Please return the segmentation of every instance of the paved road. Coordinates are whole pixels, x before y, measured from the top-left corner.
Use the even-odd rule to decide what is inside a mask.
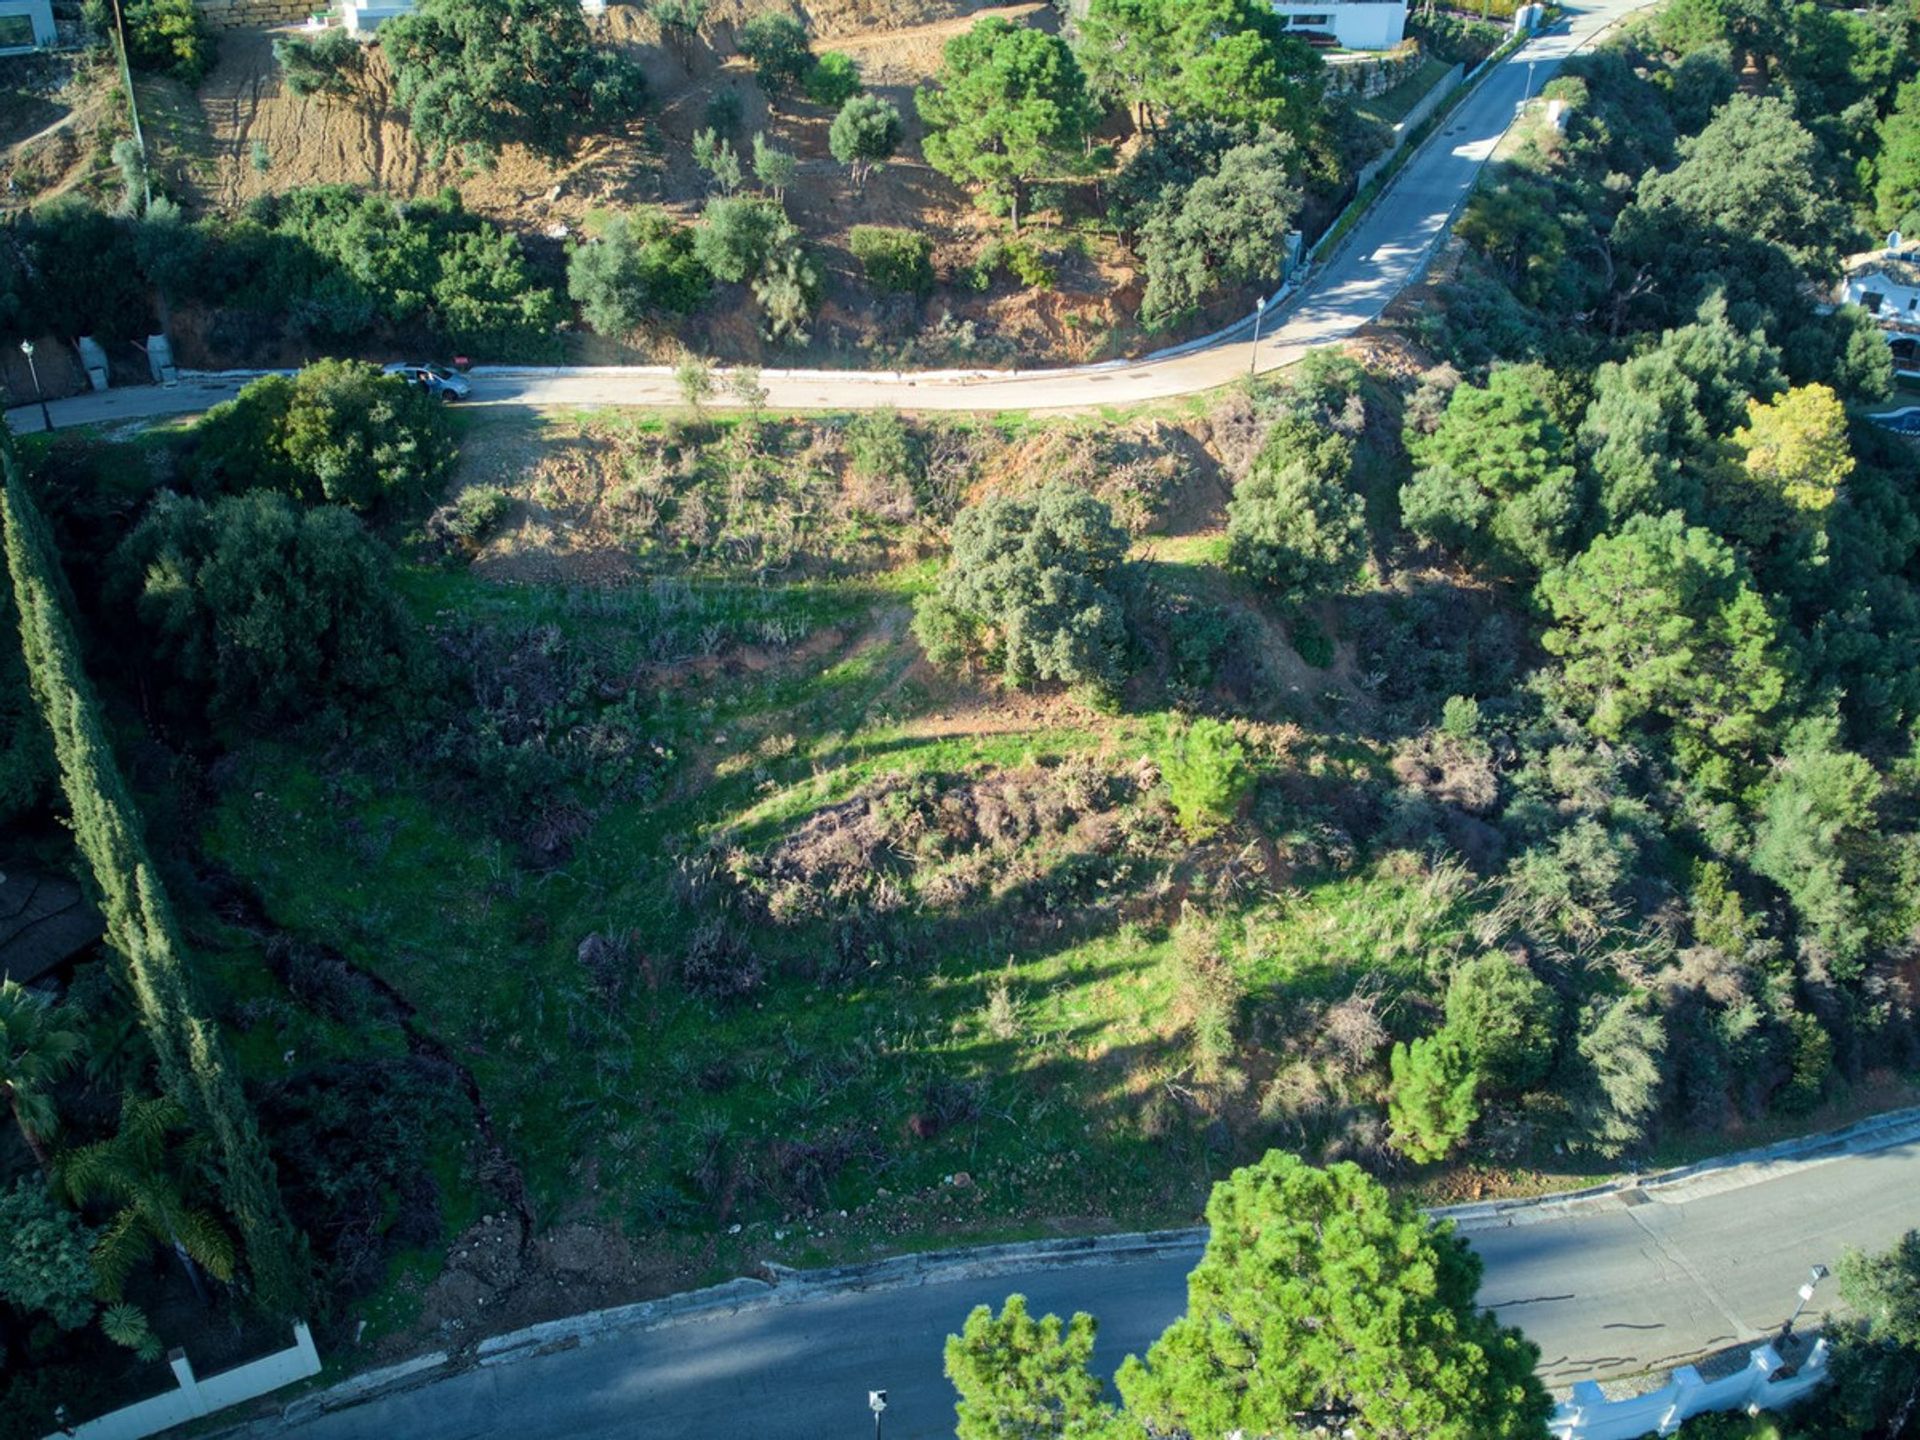
[[[1334,260],[1313,276],[1258,348],[1257,367],[1264,372],[1295,362],[1309,349],[1345,338],[1378,316],[1395,294],[1418,277],[1480,170],[1529,94],[1537,94],[1562,59],[1647,0],[1576,0],[1566,19],[1490,72],[1415,157],[1347,240]],[[1065,370],[921,373],[765,370],[761,380],[780,409],[844,409],[887,406],[916,410],[1057,410],[1137,403],[1210,390],[1247,373],[1257,357],[1243,326],[1236,338],[1175,358]],[[501,371],[478,376],[472,403],[544,406],[670,405],[680,403],[677,386],[664,366],[563,372]],[[234,394],[244,378],[195,380],[170,389],[131,387],[51,403],[56,427],[197,412]],[[6,415],[17,434],[44,428],[38,406],[20,406]]]
[[[1142,1350],[1182,1308],[1188,1258],[976,1278],[901,1290],[825,1296],[797,1304],[679,1323],[582,1348],[465,1374],[294,1428],[294,1440],[462,1440],[489,1435],[531,1440],[862,1440],[870,1424],[864,1401],[869,1387],[889,1390],[888,1440],[927,1440],[952,1435],[952,1393],[941,1372],[941,1344],[974,1305],[1023,1291],[1038,1311],[1091,1310],[1102,1322],[1096,1361],[1109,1373],[1125,1354]],[[1477,1231],[1469,1237],[1487,1264],[1481,1298],[1542,1346],[1544,1378],[1561,1389],[1577,1379],[1629,1374],[1765,1335],[1778,1327],[1811,1263],[1835,1261],[1845,1245],[1880,1249],[1920,1222],[1920,1140],[1875,1152],[1822,1162],[1738,1189],[1713,1176],[1629,1205],[1617,1198],[1529,1225]]]

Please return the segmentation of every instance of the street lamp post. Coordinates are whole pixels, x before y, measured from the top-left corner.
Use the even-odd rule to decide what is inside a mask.
[[[50,433],[53,428],[50,412],[38,379],[36,366],[34,360],[35,347],[31,341],[23,339],[20,343],[20,349],[27,359],[38,403],[42,412],[44,428]]]
[[[1249,370],[1250,375],[1257,373],[1257,355],[1260,338],[1261,321],[1268,302],[1265,296],[1261,296],[1256,303],[1256,312],[1252,346],[1252,351],[1250,355]]]
[[[882,1417],[887,1405],[887,1392],[883,1390],[871,1390],[868,1397],[869,1406],[874,1418],[874,1440],[881,1440]]]
[[[1527,76],[1526,98],[1530,101],[1533,96],[1533,87],[1535,66],[1537,62],[1529,60]]]
[[[1819,1283],[1831,1273],[1826,1265],[1816,1264],[1811,1267],[1809,1282],[1802,1285],[1798,1291],[1798,1302],[1788,1319],[1784,1322],[1776,1343],[1784,1347],[1792,1338],[1794,1325],[1812,1298]]]

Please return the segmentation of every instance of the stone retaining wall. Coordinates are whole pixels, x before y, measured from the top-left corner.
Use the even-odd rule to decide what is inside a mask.
[[[259,28],[301,23],[312,13],[325,13],[326,0],[197,0],[198,7],[214,29]]]

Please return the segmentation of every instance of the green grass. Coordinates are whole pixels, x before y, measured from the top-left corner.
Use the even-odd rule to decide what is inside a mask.
[[[1452,67],[1442,60],[1429,57],[1398,84],[1377,96],[1356,101],[1353,106],[1354,112],[1363,118],[1390,128],[1399,124],[1429,91],[1440,82]]]

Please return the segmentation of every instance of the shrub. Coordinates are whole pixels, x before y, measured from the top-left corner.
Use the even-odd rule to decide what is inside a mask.
[[[1456,1035],[1444,1031],[1408,1045],[1396,1043],[1390,1055],[1391,1085],[1389,1111],[1393,1146],[1421,1164],[1442,1159],[1464,1138],[1479,1115],[1476,1094],[1481,1080],[1464,1045]]]
[[[963,510],[955,520],[951,557],[934,590],[916,606],[915,630],[933,663],[950,665],[968,656],[979,657],[1013,687],[1051,680],[1103,689],[1117,686],[1125,666],[1125,640],[1121,602],[1115,591],[1129,542],[1105,505],[1083,491],[1056,481],[1027,496],[998,495]]]
[[[445,517],[441,526],[445,533],[460,541],[476,545],[484,542],[497,528],[511,509],[511,500],[503,489],[490,486],[474,486],[462,491],[442,513]]]
[[[163,494],[112,558],[113,588],[134,610],[147,632],[155,658],[216,715],[262,722],[310,714],[327,701],[373,698],[391,693],[406,674],[410,626],[390,586],[386,556],[355,515],[333,506],[302,511],[278,493],[257,492],[206,502]]]
[[[219,490],[278,489],[308,504],[331,502],[364,511],[386,501],[415,501],[442,481],[455,456],[439,406],[425,393],[360,361],[323,359],[291,378],[272,374],[249,384],[235,400],[215,407],[196,429],[196,459],[203,482]]]
[[[74,1212],[56,1203],[44,1182],[37,1176],[18,1179],[9,1190],[0,1191],[0,1233],[7,1237],[0,1249],[0,1297],[25,1315],[46,1314],[62,1329],[76,1329],[87,1324],[95,1312],[95,1277],[89,1256],[93,1236]]]
[[[782,232],[789,228],[783,211],[769,200],[756,198],[718,199],[708,204],[693,237],[693,253],[705,269],[717,279],[732,283],[743,283],[761,271]]]
[[[850,56],[840,52],[829,52],[819,57],[806,75],[803,88],[807,97],[812,103],[825,107],[841,106],[862,90],[862,83],[858,70]]]
[[[1225,1079],[1235,1050],[1234,1032],[1246,985],[1219,946],[1216,926],[1189,908],[1173,930],[1174,1012],[1187,1028],[1196,1077],[1204,1084],[1216,1084]]]
[[[573,250],[568,262],[568,290],[590,325],[602,335],[617,336],[633,331],[651,314],[688,314],[710,295],[712,278],[695,253],[693,230],[677,224],[661,210],[642,210],[630,216],[615,216],[595,239]]]
[[[1458,1038],[1489,1091],[1515,1093],[1526,1091],[1544,1079],[1551,1067],[1557,1038],[1559,1003],[1554,993],[1523,965],[1503,955],[1491,954],[1458,966],[1451,976],[1446,997],[1447,1030]]]
[[[925,235],[907,229],[861,224],[853,228],[849,239],[852,252],[861,263],[870,282],[880,291],[925,294],[933,288],[935,278],[931,263],[932,243]]]
[[[724,1003],[741,999],[758,989],[764,981],[761,962],[735,927],[725,919],[715,918],[702,923],[688,938],[682,958],[680,977],[683,985],[692,993],[711,1002]]]
[[[1228,507],[1229,563],[1294,604],[1351,587],[1367,555],[1364,502],[1348,485],[1353,445],[1342,436],[1328,433],[1312,444],[1300,444],[1280,428],[1236,488]]]
[[[216,39],[194,0],[130,0],[123,9],[128,63],[137,68],[167,74],[189,85],[197,85],[212,68],[216,57]]]
[[[730,86],[718,90],[709,98],[703,114],[706,127],[720,136],[730,137],[738,131],[744,117],[744,106],[738,91]]]
[[[1203,716],[1170,734],[1158,757],[1162,775],[1169,788],[1171,803],[1183,826],[1194,833],[1210,830],[1232,817],[1251,782],[1251,774],[1246,764],[1244,748],[1229,724]]]
[[[821,291],[821,276],[812,258],[798,242],[797,234],[788,227],[751,288],[763,311],[763,333],[767,339],[805,345],[809,338],[804,326],[818,305]]]
[[[846,424],[845,437],[853,474],[860,478],[894,485],[914,479],[922,471],[912,433],[892,408],[859,412]]]
[[[364,67],[364,52],[361,45],[344,29],[328,29],[310,41],[285,34],[274,38],[272,52],[276,63],[281,69],[286,87],[294,95],[304,97],[316,95],[332,98],[344,98],[351,95]]]
[[[804,26],[788,14],[764,13],[754,17],[739,31],[738,48],[754,64],[756,79],[771,101],[789,91],[805,77],[813,63]]]

